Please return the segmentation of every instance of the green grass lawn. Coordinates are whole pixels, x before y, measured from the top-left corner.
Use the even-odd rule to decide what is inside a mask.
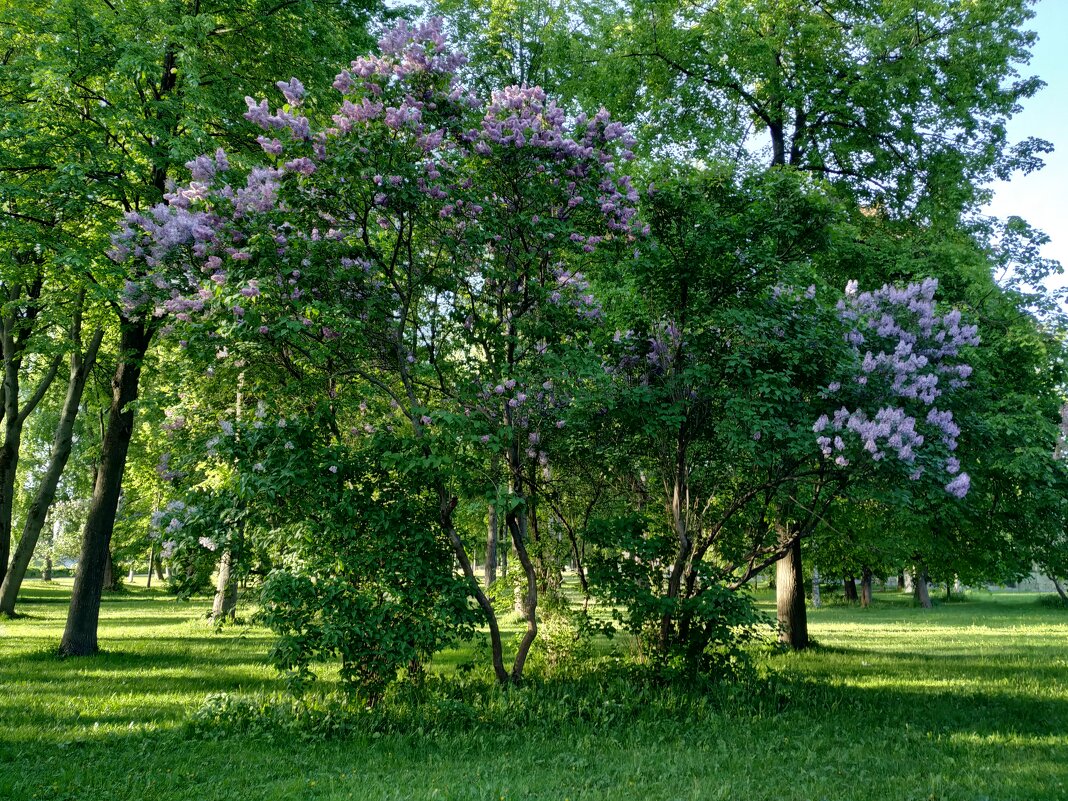
[[[857,799],[1068,800],[1068,612],[1037,604],[1035,595],[980,595],[925,611],[894,595],[878,596],[872,609],[836,607],[810,612],[810,626],[821,647],[804,654],[763,655],[761,668],[774,674],[782,696],[778,703],[707,703],[682,697],[667,705],[590,715],[591,705],[616,703],[608,696],[575,698],[572,718],[566,693],[557,695],[557,713],[543,724],[528,714],[519,722],[416,728],[330,739],[191,735],[186,721],[210,693],[259,694],[278,691],[280,682],[265,661],[271,636],[256,627],[233,627],[215,634],[204,620],[207,601],[179,605],[162,591],[139,589],[105,599],[100,634],[104,654],[90,659],[61,661],[53,655],[65,620],[68,586],[28,582],[20,620],[0,621],[0,800],[267,799],[727,799]]]

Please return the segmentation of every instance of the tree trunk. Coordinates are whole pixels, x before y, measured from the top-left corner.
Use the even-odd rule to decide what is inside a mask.
[[[153,577],[153,571],[155,564],[155,548],[154,543],[150,545],[146,583],[146,588],[151,588]]]
[[[905,575],[904,571],[900,571],[897,576],[897,589],[899,592],[905,590]]]
[[[484,570],[484,581],[487,588],[491,586],[496,581],[497,545],[498,540],[497,531],[497,514],[495,505],[489,503],[487,515],[487,533],[486,556]]]
[[[134,402],[137,398],[142,361],[149,347],[153,331],[142,321],[122,320],[120,327],[120,359],[112,380],[112,399],[93,493],[83,531],[81,551],[68,617],[60,648],[61,655],[78,656],[95,654],[98,650],[97,631],[104,576],[128,451],[133,432]]]
[[[213,622],[233,621],[236,615],[237,593],[237,587],[236,576],[233,570],[233,551],[228,547],[224,550],[220,560],[211,618]]]
[[[859,601],[855,577],[853,576],[849,576],[844,579],[843,583],[844,597],[847,602],[855,603]]]
[[[75,348],[70,357],[70,372],[67,391],[54,438],[49,464],[26,515],[20,540],[8,572],[0,585],[0,613],[14,615],[17,596],[56,493],[57,487],[72,450],[73,430],[87,378],[94,365],[103,335],[102,329],[98,329],[84,355],[80,351],[80,313],[76,316],[72,332]]]
[[[1068,605],[1068,595],[1058,580],[1057,576],[1050,576],[1051,580],[1052,580],[1056,590],[1059,595],[1064,603]]]
[[[437,489],[440,505],[439,520],[453,548],[454,553],[473,594],[486,619],[490,637],[491,659],[496,679],[502,686],[510,680],[503,661],[503,646],[496,614],[488,597],[478,583],[468,555],[454,524],[452,515],[457,503],[457,498],[448,493],[443,483],[439,483]]]
[[[42,580],[45,582],[52,582],[52,572],[53,568],[52,559],[50,554],[45,554],[44,567],[42,573]]]
[[[787,550],[776,564],[777,615],[780,631],[780,642],[795,650],[805,649],[809,644],[805,604],[800,539],[795,537]]]
[[[519,510],[506,513],[506,524],[510,532],[517,557],[523,569],[526,580],[526,590],[523,601],[523,611],[527,626],[516,653],[510,677],[513,684],[521,681],[526,659],[537,633],[537,623],[536,612],[538,595],[536,574],[533,563],[528,554],[525,541],[526,531],[525,515]]]
[[[105,564],[102,590],[108,592],[116,591],[118,588],[115,578],[114,560],[109,548]]]
[[[23,299],[23,284],[17,283],[7,288],[3,313],[0,317],[0,349],[3,361],[3,373],[0,385],[4,438],[0,448],[0,583],[6,576],[9,561],[12,536],[12,515],[21,436],[26,418],[42,397],[55,373],[55,368],[48,372],[31,398],[20,409],[20,373],[24,354],[39,308],[36,302],[40,297],[44,279],[37,278]],[[27,304],[24,312],[20,311],[23,301]],[[53,364],[58,368],[58,358]]]
[[[818,568],[814,567],[813,569],[812,582],[812,604],[815,609],[819,609],[821,606],[820,574]]]
[[[155,569],[157,580],[164,581],[169,579],[169,567],[166,572],[162,565],[162,560],[160,555],[155,553],[153,549],[154,570]]]
[[[925,571],[918,571],[915,577],[914,582],[915,589],[914,590],[916,600],[920,603],[923,608],[928,609],[932,608],[932,605],[928,589],[928,577]]]
[[[872,590],[873,576],[872,572],[868,567],[864,567],[862,571],[861,589],[860,600],[861,606],[866,608],[870,606],[872,601]]]

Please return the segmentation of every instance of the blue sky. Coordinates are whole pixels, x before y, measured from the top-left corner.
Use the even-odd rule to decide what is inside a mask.
[[[1002,218],[1012,215],[1021,216],[1052,239],[1043,252],[1044,256],[1058,260],[1068,270],[1068,0],[1040,0],[1035,9],[1037,13],[1028,26],[1039,34],[1030,64],[1021,70],[1022,74],[1037,75],[1047,83],[1046,87],[1024,105],[1024,110],[1010,121],[1008,129],[1011,141],[1018,141],[1029,136],[1036,136],[1054,143],[1055,152],[1047,156],[1045,168],[1029,175],[1018,175],[1009,183],[998,182],[994,187],[995,196],[987,212]],[[1050,281],[1051,286],[1068,286],[1068,275],[1060,275]]]

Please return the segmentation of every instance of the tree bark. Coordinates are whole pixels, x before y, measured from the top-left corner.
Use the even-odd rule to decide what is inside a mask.
[[[115,578],[114,561],[109,548],[104,569],[103,585],[102,590],[107,592],[116,591],[118,588]]]
[[[900,571],[897,576],[897,589],[899,592],[905,590],[905,575],[904,571]]]
[[[68,656],[94,655],[98,650],[97,631],[104,576],[129,446],[133,433],[134,403],[137,399],[142,362],[150,344],[153,331],[144,321],[123,320],[120,325],[120,357],[112,382],[112,399],[93,493],[83,531],[81,551],[67,622],[60,646],[60,654]]]
[[[236,576],[233,570],[233,553],[229,547],[224,550],[220,559],[211,619],[217,624],[227,620],[231,621],[235,619],[237,600],[237,587]]]
[[[80,350],[80,313],[71,329],[75,346],[70,358],[70,372],[66,395],[55,434],[48,466],[27,513],[20,540],[9,569],[0,586],[0,613],[14,616],[17,596],[53,501],[61,477],[66,466],[72,449],[74,425],[87,379],[94,365],[103,335],[102,329],[98,329],[83,356]]]
[[[1052,580],[1056,590],[1059,595],[1064,603],[1068,605],[1068,595],[1056,576],[1050,576],[1051,580]]]
[[[42,573],[42,580],[45,582],[52,582],[52,572],[53,568],[51,555],[46,553],[44,561],[44,567]]]
[[[805,604],[800,539],[794,536],[788,549],[776,564],[777,615],[780,631],[780,642],[794,650],[804,650],[809,644]]]
[[[44,281],[37,279],[27,290],[25,300],[29,305],[25,314],[19,317],[18,306],[23,297],[23,285],[15,285],[7,293],[8,306],[0,321],[0,348],[3,360],[2,395],[3,401],[2,410],[4,429],[4,439],[0,449],[0,583],[5,579],[11,554],[12,516],[22,431],[26,420],[45,395],[59,368],[61,357],[55,358],[28,399],[20,396],[20,374],[25,351],[38,311],[38,304]]]
[[[152,586],[154,562],[155,562],[155,550],[154,543],[150,545],[146,583],[146,589]]]
[[[820,609],[821,603],[820,574],[818,568],[813,567],[812,584],[812,604],[815,609]]]
[[[917,571],[914,581],[914,591],[916,600],[920,603],[923,608],[928,609],[932,608],[932,605],[928,589],[928,577],[925,571]]]
[[[523,598],[523,613],[527,624],[527,628],[521,640],[514,660],[510,678],[514,684],[521,681],[526,659],[537,634],[537,621],[536,612],[538,596],[537,579],[535,568],[526,548],[526,521],[521,509],[506,513],[506,524],[510,532],[517,557],[524,571],[526,582],[526,591]]]
[[[848,602],[855,603],[859,600],[855,578],[854,576],[848,576],[843,581],[844,598]]]
[[[873,576],[872,572],[868,567],[864,567],[862,571],[861,589],[860,600],[861,606],[866,608],[870,606],[872,601],[872,590]]]

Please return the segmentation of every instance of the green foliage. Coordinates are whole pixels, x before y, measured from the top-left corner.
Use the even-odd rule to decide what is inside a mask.
[[[739,678],[751,668],[745,650],[770,635],[769,619],[757,609],[750,594],[727,588],[709,571],[696,566],[699,576],[694,593],[670,595],[667,586],[667,573],[678,549],[671,533],[649,529],[650,521],[634,516],[609,520],[592,520],[584,536],[595,550],[589,562],[589,574],[594,593],[612,606],[614,616],[634,638],[642,658],[667,675],[678,672],[682,676],[702,675],[722,680]]]
[[[418,675],[426,661],[457,637],[470,636],[476,613],[467,603],[468,586],[451,573],[452,554],[442,539],[436,521],[435,498],[427,491],[414,490],[420,479],[416,471],[403,475],[381,469],[376,453],[357,453],[343,466],[344,486],[341,494],[327,482],[320,495],[315,488],[292,481],[290,490],[300,492],[307,511],[298,525],[291,527],[296,535],[288,548],[287,565],[268,574],[260,592],[264,622],[280,636],[271,653],[276,666],[289,673],[292,687],[299,689],[313,676],[312,664],[338,658],[342,682],[373,704],[404,666]]]

